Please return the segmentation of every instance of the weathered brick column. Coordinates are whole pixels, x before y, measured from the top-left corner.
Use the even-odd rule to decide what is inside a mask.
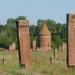
[[[43,51],[47,51],[51,49],[51,34],[48,29],[45,23],[44,22],[40,29],[39,36],[40,43],[40,47],[42,50]]]
[[[68,66],[75,66],[75,14],[69,14],[67,15],[67,19],[68,31],[68,46],[67,53],[67,57],[68,61],[67,59],[68,63]]]
[[[30,42],[29,29],[29,21],[27,20],[18,20],[17,23],[17,28],[18,36],[19,50],[19,57],[20,65],[26,68],[30,68],[32,65],[32,57],[30,49]]]

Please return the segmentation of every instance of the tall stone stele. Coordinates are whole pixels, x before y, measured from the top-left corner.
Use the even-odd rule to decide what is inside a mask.
[[[19,59],[20,65],[26,68],[31,68],[32,66],[32,56],[30,48],[30,42],[29,29],[29,21],[27,20],[18,20],[17,23],[17,29],[18,37],[19,51]]]
[[[67,14],[67,20],[68,32],[68,42],[67,45],[68,43],[67,47],[68,45],[67,52],[67,62],[68,66],[75,66],[75,14]]]
[[[51,34],[48,29],[46,24],[44,22],[41,26],[40,30],[39,35],[40,46],[41,50],[46,51],[50,50],[51,48]]]

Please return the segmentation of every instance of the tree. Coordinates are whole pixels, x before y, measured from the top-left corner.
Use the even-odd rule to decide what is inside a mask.
[[[61,33],[62,31],[63,25],[59,23],[57,23],[56,26],[56,33]]]
[[[33,40],[36,40],[36,26],[34,25],[30,25],[29,29],[30,33],[30,44],[32,48],[32,44]]]
[[[62,33],[62,37],[61,35],[63,42],[67,42],[67,24],[63,24]]]
[[[67,42],[67,25],[65,24],[57,23],[53,20],[49,19],[45,20],[39,19],[37,22],[37,26],[35,25],[31,25],[29,26],[30,30],[29,28],[30,34],[30,42],[32,47],[32,41],[34,40],[38,41],[37,38],[38,40],[38,36],[40,28],[43,23],[47,23],[46,24],[48,28],[51,33],[52,39],[52,48],[54,49],[58,47],[58,46],[64,42]],[[0,47],[2,47],[7,48],[12,42],[16,42],[17,44],[17,40],[19,39],[17,39],[16,24],[16,20],[26,20],[26,17],[24,16],[20,16],[15,19],[11,18],[10,17],[7,21],[7,24],[3,25],[1,23],[0,28]],[[39,43],[38,44],[39,46]]]
[[[49,30],[51,33],[55,33],[56,31],[56,22],[54,20],[48,19],[46,21],[46,25],[47,25]]]
[[[15,19],[11,18],[10,17],[7,21],[7,25],[13,26],[15,23],[16,22]]]
[[[20,16],[15,19],[17,20],[26,20],[26,17],[24,16]]]

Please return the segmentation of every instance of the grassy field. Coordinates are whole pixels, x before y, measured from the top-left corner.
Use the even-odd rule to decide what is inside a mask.
[[[6,51],[0,50],[0,75],[75,75],[75,68],[68,68],[66,64],[66,52],[60,52],[57,58],[53,60],[53,63],[50,63],[50,56],[53,56],[53,52],[52,51],[46,52],[33,52],[33,62],[32,69],[24,69],[19,67],[18,54],[17,50],[15,53],[13,53]],[[4,59],[4,61],[5,59],[4,64],[2,60]]]

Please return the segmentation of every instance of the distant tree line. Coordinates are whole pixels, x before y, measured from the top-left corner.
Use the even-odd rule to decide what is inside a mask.
[[[33,40],[37,40],[39,31],[42,23],[45,22],[48,28],[51,33],[52,39],[52,48],[56,48],[61,44],[64,42],[67,42],[67,25],[65,24],[57,23],[53,20],[49,19],[45,20],[40,19],[37,21],[37,25],[30,25],[29,29],[30,27],[30,43],[32,48],[32,42]],[[24,20],[27,18],[24,16],[19,16],[19,17],[15,19],[11,18],[8,19],[6,24],[4,25],[0,24],[0,47],[6,48],[10,47],[9,46],[12,42],[16,42],[17,47],[18,47],[17,40],[16,24],[16,20]]]

